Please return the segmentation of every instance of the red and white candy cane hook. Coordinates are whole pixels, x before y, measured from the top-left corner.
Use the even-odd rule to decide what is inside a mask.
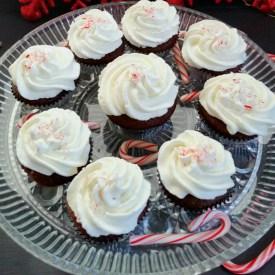
[[[194,90],[195,91],[188,92],[190,93],[185,94],[180,97],[180,102],[183,103],[189,103],[199,99],[199,94],[200,94],[199,92]]]
[[[37,109],[35,109],[33,110],[29,113],[21,117],[18,121],[16,125],[17,128],[21,128],[25,122],[31,118],[33,116],[39,112],[39,110]]]
[[[136,164],[140,166],[146,165],[154,162],[157,160],[158,152],[158,145],[140,140],[127,140],[122,143],[119,150],[119,154],[121,158],[128,161],[129,162]],[[136,157],[129,155],[128,154],[128,150],[131,148],[137,148],[144,149],[153,153],[142,156]]]
[[[208,210],[208,211],[194,219],[188,226],[188,230],[193,233],[165,234],[150,234],[139,236],[130,236],[130,245],[133,246],[149,245],[158,244],[174,244],[195,243],[204,242],[216,239],[223,236],[230,230],[231,224],[230,218],[224,213],[220,211],[214,211]],[[195,231],[205,224],[215,219],[219,219],[220,223],[219,227],[215,229],[203,232],[194,233],[193,231]]]
[[[271,60],[271,61],[275,62],[275,54],[267,53],[267,55]]]
[[[172,49],[172,51],[174,58],[176,65],[177,63],[178,71],[179,69],[181,79],[184,84],[188,84],[190,81],[189,72],[188,74],[187,66],[182,56],[181,50],[179,45],[177,41],[176,43]]]
[[[254,272],[259,269],[272,258],[275,254],[275,240],[273,240],[266,249],[265,249],[255,258],[249,262],[245,264],[235,264],[230,261],[227,262],[222,266],[233,273],[238,274],[247,274],[253,272]]]

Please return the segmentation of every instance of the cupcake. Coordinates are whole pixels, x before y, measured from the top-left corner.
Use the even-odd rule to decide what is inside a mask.
[[[220,74],[232,71],[236,72],[240,70],[240,65],[244,63],[247,58],[246,51],[247,46],[244,40],[235,28],[231,28],[222,22],[215,20],[203,20],[191,25],[185,35],[182,50],[182,55],[187,64],[194,68],[207,70],[215,74]]]
[[[223,145],[215,140],[203,135],[199,132],[191,130],[186,130],[176,138],[166,142],[160,147],[157,164],[160,179],[165,189],[167,196],[173,201],[183,207],[188,209],[197,210],[208,208],[222,202],[228,198],[230,191],[233,187],[234,183],[231,177],[235,172],[234,162],[230,152],[224,149]]]
[[[205,84],[203,89],[200,93],[199,104],[199,112],[201,116],[207,123],[212,128],[223,136],[234,139],[244,140],[252,138],[256,136],[266,136],[271,133],[271,129],[275,124],[275,95],[262,82],[245,73],[231,73],[215,77],[208,80]]]
[[[141,170],[138,165],[132,164],[122,159],[111,157],[104,157],[90,164],[79,173],[73,180],[69,186],[67,192],[67,202],[69,215],[74,221],[79,229],[91,237],[96,238],[100,238],[100,240],[107,240],[111,237],[118,236],[132,231],[137,225],[138,221],[145,209],[151,192],[151,187],[149,182],[145,180]]]
[[[87,164],[89,158],[90,146],[90,131],[87,125],[82,122],[79,116],[74,111],[55,108],[51,109],[34,115],[23,124],[19,131],[16,144],[16,151],[17,157],[22,167],[31,178],[39,184],[49,186],[54,186],[63,184],[70,181],[78,172],[81,168]]]
[[[75,18],[68,32],[68,43],[69,47],[73,52],[78,60],[83,63],[91,65],[97,65],[110,62],[123,53],[124,49],[124,45],[122,39],[123,35],[111,14],[106,11],[102,11],[98,9],[92,9]]]
[[[80,74],[80,65],[75,61],[72,53],[69,49],[62,47],[43,45],[36,45],[29,48],[22,53],[9,68],[9,72],[12,80],[12,91],[14,95],[19,101],[35,106],[47,105],[55,102],[64,96],[70,91],[75,90],[75,82],[78,78]]]
[[[141,0],[126,10],[121,22],[122,24],[122,29],[125,37],[130,46],[139,51],[146,53],[164,51],[173,47],[177,40],[179,27],[179,17],[175,7],[169,5],[166,1],[158,0],[153,2],[146,0]]]
[[[144,129],[160,125],[166,122],[170,117],[174,111],[176,106],[176,99],[178,88],[175,84],[176,77],[169,65],[161,58],[154,54],[147,55],[136,53],[126,54],[119,57],[104,68],[99,78],[99,85],[98,100],[101,108],[108,116],[112,122],[125,128],[134,129]]]

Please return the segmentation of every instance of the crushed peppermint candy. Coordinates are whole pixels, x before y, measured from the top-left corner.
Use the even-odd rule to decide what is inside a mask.
[[[155,9],[154,7],[143,7],[144,11],[145,11],[146,15],[153,17],[154,17]]]
[[[25,56],[26,60],[24,65],[29,71],[32,68],[33,64],[40,64],[46,61],[48,56],[46,52],[38,51],[29,53]]]
[[[253,109],[252,105],[248,104],[244,104],[244,108],[247,110],[252,110]]]

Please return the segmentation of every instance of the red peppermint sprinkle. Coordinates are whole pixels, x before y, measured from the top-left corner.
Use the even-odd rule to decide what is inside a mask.
[[[142,73],[138,71],[133,71],[135,72],[132,72],[130,76],[132,81],[136,83],[141,80],[142,76]]]
[[[245,104],[244,107],[246,110],[251,110],[253,107],[249,104]]]
[[[87,28],[87,29],[91,28],[94,22],[91,18],[88,18],[83,24],[81,27],[81,29],[83,29]]]
[[[143,8],[145,12],[148,16],[152,16],[153,17],[154,16],[155,8],[153,7],[145,7]]]
[[[32,52],[28,54],[25,56],[26,60],[26,61],[24,65],[27,69],[31,69],[31,68],[34,63],[39,64],[45,62],[47,59],[47,53],[39,51],[35,52]]]

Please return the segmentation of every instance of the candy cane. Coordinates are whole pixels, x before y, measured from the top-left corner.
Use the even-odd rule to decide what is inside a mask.
[[[275,54],[267,53],[267,55],[271,60],[271,61],[275,62]]]
[[[158,145],[140,140],[127,140],[122,143],[119,150],[119,154],[121,158],[128,161],[129,162],[136,164],[140,166],[146,165],[154,162],[157,160],[158,152]],[[153,153],[142,156],[136,157],[129,155],[128,154],[128,150],[131,148],[137,148],[144,149]]]
[[[29,113],[21,117],[16,124],[17,129],[18,128],[21,128],[25,122],[31,118],[33,116],[39,112],[39,110],[37,109],[32,110],[30,113]]]
[[[176,64],[177,64],[180,74],[182,81],[184,84],[188,84],[190,82],[190,78],[187,70],[187,66],[182,56],[181,50],[177,41],[176,43],[172,49],[172,51],[174,58]]]
[[[236,274],[247,274],[253,272],[254,272],[259,269],[272,258],[275,254],[275,240],[273,240],[259,255],[248,263],[239,265],[240,264],[235,264],[230,261],[229,261],[222,265],[228,270]]]
[[[183,103],[187,103],[192,102],[198,99],[199,99],[199,94],[201,94],[197,91],[193,91],[191,92],[190,92],[181,96],[180,98],[180,102]]]
[[[217,239],[223,236],[229,231],[231,226],[231,222],[228,216],[224,213],[220,211],[213,211],[209,210],[195,219],[188,225],[188,231],[192,232],[198,229],[205,224],[215,219],[220,220],[219,228],[203,232],[193,233],[163,234],[150,234],[139,236],[131,236],[129,241],[131,246],[149,245],[158,244],[172,244],[195,243],[204,242]]]

